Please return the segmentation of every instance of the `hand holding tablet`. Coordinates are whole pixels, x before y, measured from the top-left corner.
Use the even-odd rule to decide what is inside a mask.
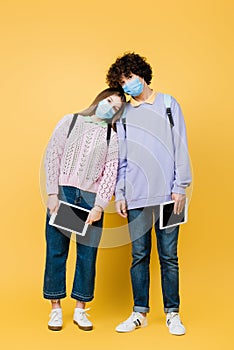
[[[175,201],[170,201],[160,204],[160,220],[159,218],[160,229],[164,229],[182,224],[186,223],[188,219],[188,202],[186,197],[185,207],[180,214],[175,214],[174,211],[174,207]]]
[[[65,230],[71,232],[84,236],[86,233],[88,227],[88,223],[86,223],[86,221],[89,215],[90,211],[90,210],[62,201],[59,201],[59,207],[57,213],[53,213],[50,218],[49,224],[51,225]]]

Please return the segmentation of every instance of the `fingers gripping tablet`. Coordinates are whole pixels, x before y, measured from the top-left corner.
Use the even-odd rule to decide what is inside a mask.
[[[188,219],[188,202],[186,198],[186,201],[185,206],[180,214],[174,214],[174,205],[175,201],[170,201],[160,204],[160,220],[159,218],[160,229],[164,229],[182,224],[186,223]]]
[[[53,213],[50,218],[49,224],[58,228],[59,228],[84,236],[86,233],[88,226],[89,225],[85,223],[90,211],[90,210],[62,201],[59,201],[59,208],[57,212],[58,213]]]

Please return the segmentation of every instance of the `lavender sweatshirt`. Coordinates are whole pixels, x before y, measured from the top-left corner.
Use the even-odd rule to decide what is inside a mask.
[[[138,208],[156,205],[166,201],[171,200],[171,193],[178,193],[185,194],[185,189],[191,182],[191,176],[185,124],[182,112],[180,107],[176,100],[172,97],[171,107],[174,124],[172,129],[167,115],[162,92],[157,94],[153,104],[144,103],[134,108],[131,103],[127,103],[126,110],[126,134],[122,122],[117,122],[117,130],[119,142],[119,164],[115,195],[116,200],[126,200],[128,209]]]

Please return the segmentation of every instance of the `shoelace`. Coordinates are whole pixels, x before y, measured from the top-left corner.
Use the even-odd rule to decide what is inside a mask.
[[[83,309],[78,311],[81,313],[82,317],[82,319],[87,319],[87,316],[91,316],[87,313],[85,312],[90,310],[90,308],[86,308],[88,309]]]
[[[53,322],[56,321],[54,322],[60,321],[62,317],[61,318],[61,313],[59,312],[55,309],[56,311],[51,312],[50,317],[51,317],[51,321]]]
[[[171,314],[170,319],[169,317],[167,323],[170,324],[171,324],[172,321],[174,325],[178,325],[182,323],[181,322],[180,317],[178,313],[173,313],[175,314]]]

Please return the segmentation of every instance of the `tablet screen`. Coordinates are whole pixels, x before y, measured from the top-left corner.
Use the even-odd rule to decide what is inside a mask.
[[[85,222],[88,216],[90,211],[77,206],[70,205],[69,203],[64,202],[60,201],[60,205],[57,214],[54,218],[51,224],[58,227],[63,228],[66,230],[84,235],[85,234],[84,229],[86,230],[88,225]]]
[[[182,224],[186,222],[187,222],[187,202],[186,200],[186,204],[183,210],[180,214],[174,214],[174,201],[169,202],[165,203],[164,203],[160,205],[160,228],[164,228],[171,227]]]

